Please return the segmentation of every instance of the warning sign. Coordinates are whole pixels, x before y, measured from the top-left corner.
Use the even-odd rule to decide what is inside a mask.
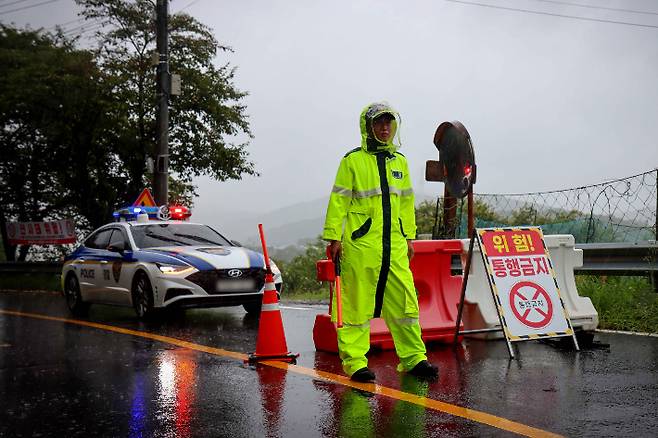
[[[156,205],[150,191],[146,188],[145,188],[140,194],[137,198],[133,204],[133,206],[148,207],[155,207]]]
[[[573,330],[563,305],[549,254],[545,246],[541,229],[536,227],[510,228],[478,229],[477,234],[483,257],[489,276],[489,280],[506,336],[512,341],[549,337],[572,336]]]
[[[16,245],[23,244],[26,245],[33,245],[70,244],[76,242],[76,237],[74,221],[71,219],[62,219],[64,220],[41,222],[7,222],[6,229],[9,245]]]
[[[512,311],[518,320],[523,324],[533,328],[543,328],[551,321],[553,314],[553,307],[552,302],[547,292],[540,286],[527,280],[516,284],[512,287],[510,295],[510,306]],[[532,297],[530,299],[525,296]]]

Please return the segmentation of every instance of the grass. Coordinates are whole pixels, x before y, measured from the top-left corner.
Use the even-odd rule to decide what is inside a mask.
[[[47,290],[58,291],[61,289],[60,284],[60,274],[44,273],[17,274],[15,273],[3,273],[0,277],[0,289],[9,290]]]
[[[576,281],[579,294],[590,298],[599,315],[599,328],[606,329],[658,333],[658,293],[653,292],[650,282],[647,277],[611,277],[577,276]]]
[[[329,298],[329,292],[328,287],[321,289],[313,291],[290,291],[286,290],[285,287],[281,296],[281,301],[286,302],[300,302],[318,304],[328,304]]]

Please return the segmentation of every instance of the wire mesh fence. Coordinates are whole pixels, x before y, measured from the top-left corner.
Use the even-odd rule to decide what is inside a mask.
[[[474,194],[475,227],[527,225],[540,225],[545,234],[573,234],[578,243],[607,242],[633,242],[656,240],[656,213],[658,201],[658,168],[640,174],[592,185],[568,189],[542,192],[510,194]],[[458,222],[457,233],[459,237],[467,237],[466,201],[462,198],[457,207],[457,217],[462,219]],[[434,225],[433,233],[440,234],[441,225],[439,213]],[[438,198],[436,208],[437,212],[441,211],[443,199]]]

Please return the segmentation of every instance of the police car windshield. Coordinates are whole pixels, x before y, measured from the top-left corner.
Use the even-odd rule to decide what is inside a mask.
[[[140,248],[148,248],[168,246],[181,246],[212,245],[231,245],[229,241],[209,227],[204,225],[190,224],[155,224],[149,225],[130,227],[136,244]]]

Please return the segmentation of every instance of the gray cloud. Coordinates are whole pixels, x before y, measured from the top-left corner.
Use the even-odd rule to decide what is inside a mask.
[[[403,153],[408,156],[418,193],[442,193],[442,185],[421,181],[425,160],[437,157],[431,141],[436,126],[443,120],[461,119],[473,136],[479,166],[477,192],[521,192],[572,187],[637,173],[658,166],[658,30],[506,11],[438,1],[269,1],[199,1],[185,10],[214,29],[217,39],[235,48],[234,54],[221,54],[216,63],[230,62],[238,67],[236,84],[251,94],[246,100],[255,137],[249,150],[262,176],[238,182],[218,183],[202,177],[194,220],[216,224],[233,209],[240,211],[263,211],[328,195],[341,154],[358,145],[358,113],[369,101],[386,99],[402,113]],[[518,0],[495,3],[542,11],[658,25],[658,17]],[[66,15],[61,1],[20,16],[22,20],[45,26],[75,18],[75,7],[69,3]],[[646,0],[591,3],[611,7],[653,10],[656,2]],[[190,2],[175,0],[170,7],[174,11]]]

